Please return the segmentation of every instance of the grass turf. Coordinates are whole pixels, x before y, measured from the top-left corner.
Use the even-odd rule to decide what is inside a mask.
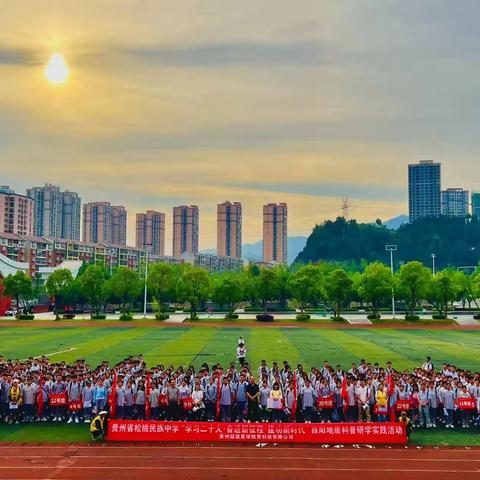
[[[104,359],[115,363],[129,355],[143,354],[149,366],[160,363],[176,366],[194,364],[197,368],[203,363],[213,364],[218,361],[223,364],[235,360],[235,351],[238,337],[242,335],[246,342],[248,360],[255,369],[263,358],[268,362],[288,360],[292,366],[302,362],[306,369],[313,365],[320,366],[325,358],[333,364],[339,363],[345,368],[363,358],[373,362],[377,361],[383,364],[390,359],[396,369],[411,368],[421,363],[426,355],[430,355],[437,367],[443,362],[453,363],[462,368],[480,371],[480,331],[378,328],[374,329],[334,329],[286,328],[238,327],[199,327],[192,326],[171,327],[158,323],[152,326],[84,327],[56,327],[52,328],[26,327],[1,327],[0,332],[0,353],[4,358],[23,359],[32,356],[48,355],[53,362],[63,360],[70,362],[83,357],[94,367]],[[59,442],[88,441],[88,429],[82,425],[41,425],[0,426],[0,440],[5,441],[33,442],[46,441]],[[417,430],[412,437],[413,443],[443,445],[480,445],[480,435],[468,432],[435,430],[426,432]]]

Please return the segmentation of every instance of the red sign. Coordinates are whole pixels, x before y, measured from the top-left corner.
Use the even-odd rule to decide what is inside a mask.
[[[468,398],[464,398],[460,397],[458,398],[457,399],[457,405],[460,410],[475,410],[476,408],[476,402],[475,398],[470,397]]]
[[[206,441],[268,442],[287,442],[337,444],[354,444],[358,443],[375,444],[406,444],[407,440],[404,424],[390,422],[380,423],[347,423],[325,424],[298,424],[265,423],[261,424],[245,423],[197,422],[163,422],[108,420],[108,440],[115,441]]]
[[[82,401],[78,400],[79,401],[69,401],[68,404],[68,410],[71,412],[77,412],[82,410]]]
[[[50,394],[49,397],[49,405],[52,406],[58,407],[59,406],[66,406],[67,404],[67,397],[66,393],[62,393],[64,394]]]
[[[330,409],[334,408],[334,402],[333,395],[328,395],[330,396],[319,396],[317,399],[317,407],[321,409]]]
[[[388,413],[388,407],[386,406],[382,406],[377,403],[376,403],[373,408],[374,414],[379,415],[387,415]]]
[[[166,407],[168,407],[169,404],[167,395],[165,394],[159,394],[158,398],[158,402],[159,406]]]
[[[398,400],[395,405],[395,410],[398,412],[406,411],[407,412],[410,410],[411,406],[411,404],[409,400]]]
[[[187,411],[191,411],[193,408],[193,402],[191,397],[185,397],[181,399],[181,405],[183,410]]]

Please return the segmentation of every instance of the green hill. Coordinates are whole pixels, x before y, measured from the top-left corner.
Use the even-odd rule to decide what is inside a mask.
[[[396,268],[401,261],[419,260],[428,265],[432,264],[431,253],[436,254],[436,263],[439,268],[478,265],[480,258],[480,221],[476,218],[457,218],[453,217],[425,218],[403,225],[396,230],[390,230],[378,220],[376,224],[364,224],[338,217],[335,221],[328,220],[320,225],[316,225],[308,239],[305,247],[298,255],[295,261],[299,263],[326,261],[359,264],[363,262],[382,261],[389,263],[389,255],[385,250],[385,244],[395,244],[399,247],[395,255]]]

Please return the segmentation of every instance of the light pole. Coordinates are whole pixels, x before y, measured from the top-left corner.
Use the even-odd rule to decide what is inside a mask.
[[[432,274],[435,275],[435,264],[436,254],[434,253],[431,254],[432,262]]]
[[[144,271],[144,313],[143,317],[146,318],[147,306],[147,286],[148,266],[149,252],[150,251],[146,250],[145,273]]]
[[[385,248],[387,252],[390,252],[390,262],[391,266],[392,282],[393,282],[394,269],[393,254],[394,251],[397,251],[397,245],[391,245],[387,244]],[[393,284],[392,285],[392,317],[395,318],[395,296]]]

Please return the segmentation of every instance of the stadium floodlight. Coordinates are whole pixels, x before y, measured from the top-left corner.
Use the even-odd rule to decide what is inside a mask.
[[[397,245],[393,244],[386,244],[385,249],[388,252],[390,252],[390,259],[391,269],[392,279],[394,274],[394,269],[393,252],[398,250],[397,249]],[[395,295],[394,288],[392,285],[392,317],[395,318]]]

